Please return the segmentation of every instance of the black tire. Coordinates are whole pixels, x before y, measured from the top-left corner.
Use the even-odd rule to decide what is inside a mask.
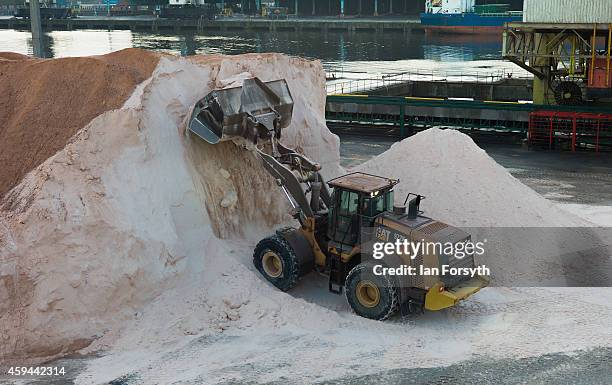
[[[398,291],[389,276],[378,276],[373,273],[372,268],[375,265],[369,262],[364,262],[354,267],[348,274],[345,283],[345,292],[347,300],[349,304],[355,313],[363,317],[378,320],[386,320],[397,312],[399,303],[398,296]],[[372,301],[369,306],[364,305],[363,300],[363,294],[364,287],[372,287],[372,285],[376,287],[379,295],[377,301]]]
[[[563,81],[556,86],[554,90],[554,94],[555,100],[559,105],[578,105],[582,104],[583,100],[582,90],[578,84],[574,82],[568,81]]]
[[[272,236],[265,238],[259,242],[255,248],[253,256],[253,262],[258,271],[270,282],[282,291],[288,291],[297,285],[299,278],[300,267],[299,262],[293,250],[287,241],[281,236],[277,234]],[[270,252],[276,255],[273,259],[280,262],[280,272],[275,272],[279,275],[271,274],[271,269],[265,266],[271,266],[265,262],[266,256]]]

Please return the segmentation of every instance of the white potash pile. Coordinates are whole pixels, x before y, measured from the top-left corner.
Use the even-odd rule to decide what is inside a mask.
[[[76,134],[66,147],[27,175],[11,193],[11,203],[0,214],[0,360],[29,357],[35,362],[72,353],[96,353],[76,379],[79,384],[101,384],[126,375],[140,383],[221,383],[249,378],[259,382],[284,380],[306,384],[342,376],[370,374],[389,369],[446,365],[474,357],[519,357],[594,347],[612,338],[610,289],[487,288],[450,310],[384,322],[371,321],[352,314],[343,297],[327,292],[327,279],[311,272],[292,292],[282,293],[266,282],[251,265],[253,245],[282,224],[291,223],[284,196],[253,154],[228,141],[214,147],[185,132],[186,117],[193,104],[213,89],[238,85],[244,78],[256,76],[265,81],[286,78],[295,103],[292,125],[284,131],[282,142],[322,164],[326,178],[339,175],[339,139],[325,127],[325,76],[320,63],[274,54],[232,56],[162,57],[151,78],[140,85],[121,109],[104,112]],[[556,207],[511,176],[462,133],[432,129],[395,145],[387,152],[359,167],[363,171],[401,179],[396,200],[413,191],[428,196],[422,205],[427,215],[457,226],[584,226],[588,223]]]

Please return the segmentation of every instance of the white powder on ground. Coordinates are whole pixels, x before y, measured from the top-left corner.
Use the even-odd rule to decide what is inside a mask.
[[[418,193],[428,197],[420,205],[427,215],[455,226],[486,227],[546,227],[585,226],[587,222],[561,209],[519,181],[475,144],[470,137],[457,131],[433,128],[394,144],[388,151],[356,168],[362,171],[400,179],[401,183],[396,187],[396,202],[403,203],[405,197],[408,192]]]
[[[268,80],[286,78],[295,101],[294,120],[284,136],[285,144],[294,146],[324,166],[327,178],[340,173],[337,137],[329,133],[324,122],[324,75],[320,64],[278,55],[246,55],[234,57],[163,58],[151,79],[136,90],[123,109],[102,114],[76,136],[71,144],[22,181],[16,203],[0,216],[0,277],[5,283],[0,289],[1,358],[42,357],[66,353],[95,342],[81,352],[102,352],[76,380],[81,384],[102,384],[128,373],[142,383],[215,383],[245,380],[304,383],[395,368],[439,366],[478,356],[520,357],[592,347],[612,338],[609,322],[612,317],[610,289],[518,289],[488,288],[451,310],[430,313],[404,321],[376,322],[353,315],[342,297],[328,293],[326,279],[312,272],[290,293],[281,293],[269,284],[252,268],[251,255],[256,240],[272,232],[275,222],[284,220],[285,206],[281,195],[249,152],[239,151],[231,142],[211,147],[184,133],[185,118],[190,107],[213,88],[237,84],[249,74]],[[456,225],[530,225],[540,223],[560,227],[582,222],[551,205],[511,177],[461,134],[434,130],[400,143],[362,169],[403,179],[399,192],[413,191],[429,195],[423,206],[433,216]]]
[[[311,273],[290,293],[280,292],[264,281],[251,265],[250,256],[257,237],[243,241],[213,241],[206,255],[215,270],[204,269],[196,282],[187,282],[157,298],[114,342],[110,354],[91,362],[86,371],[79,376],[79,383],[96,384],[129,374],[145,383],[214,383],[250,380],[261,382],[285,380],[291,383],[301,384],[353,375],[363,375],[396,368],[441,366],[476,357],[500,358],[534,356],[597,346],[612,336],[610,329],[602,330],[612,315],[612,302],[604,295],[612,293],[609,288],[487,288],[456,307],[443,312],[431,312],[403,321],[377,322],[354,316],[343,299],[328,292],[326,278]],[[478,149],[470,139],[454,132],[433,130],[414,139],[421,146],[429,138],[429,148],[446,141],[448,151],[436,165],[440,175],[462,173],[460,158],[470,170],[480,164],[486,176],[476,184],[460,184],[476,200],[468,217],[453,211],[440,210],[439,214],[457,213],[443,218],[451,222],[455,219],[480,219],[486,209],[504,221],[504,213],[513,211],[516,200],[510,199],[507,207],[497,207],[490,201],[496,191],[481,192],[479,187],[526,194],[526,207],[550,204],[517,181]],[[537,208],[535,213],[529,210],[518,210],[525,223],[539,223],[531,217],[538,214],[555,226],[586,224],[561,210]],[[411,153],[400,153],[398,145],[386,165],[387,173],[377,170],[380,174],[404,177],[410,172],[400,164],[413,160]],[[453,189],[445,188],[437,196],[438,201],[454,201]],[[412,174],[423,188],[427,188],[426,169],[422,168],[419,174]],[[451,145],[463,144],[457,160]],[[488,178],[498,178],[502,186],[497,186]],[[368,171],[380,157],[363,167]],[[478,180],[478,173],[469,171],[472,180]],[[482,209],[477,203],[485,201],[490,205]],[[428,164],[426,151],[420,165]],[[404,149],[414,144],[408,140],[403,143]],[[484,194],[489,200],[478,200]]]
[[[520,182],[476,145],[470,137],[457,131],[432,128],[395,144],[386,152],[359,166],[358,169],[366,172],[400,179],[401,183],[396,188],[396,202],[403,205],[407,192],[417,193],[427,196],[420,205],[425,215],[465,229],[470,233],[475,241],[485,241],[485,255],[478,260],[491,268],[495,284],[504,286],[539,285],[547,286],[586,285],[601,281],[599,266],[605,265],[606,255],[591,257],[571,253],[607,245],[600,238],[601,232],[591,229],[593,224],[562,209]],[[574,263],[578,265],[568,270],[568,266]]]
[[[0,337],[0,357],[4,360],[36,360],[72,352],[103,336],[112,334],[126,318],[131,318],[141,307],[185,278],[186,273],[197,273],[212,266],[202,264],[210,239],[215,236],[233,237],[271,227],[287,217],[286,201],[254,155],[228,142],[213,147],[185,133],[185,118],[192,105],[216,87],[238,84],[246,75],[259,77],[264,81],[287,78],[295,103],[293,121],[282,140],[324,163],[329,173],[338,172],[338,138],[327,131],[323,114],[325,98],[323,69],[319,63],[273,54],[188,59],[163,57],[150,80],[140,85],[122,109],[104,113],[79,132],[65,148],[28,175],[14,191],[0,218],[0,299]]]
[[[562,203],[558,205],[561,209],[569,212],[577,216],[584,218],[594,223],[598,226],[607,227],[612,227],[612,206],[599,206],[580,204],[574,204]]]

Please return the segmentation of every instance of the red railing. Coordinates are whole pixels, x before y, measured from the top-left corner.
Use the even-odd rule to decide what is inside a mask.
[[[530,112],[528,139],[529,147],[541,147],[551,149],[556,148],[574,151],[578,149],[593,149],[597,152],[605,149],[612,150],[612,115],[607,114],[542,111]]]

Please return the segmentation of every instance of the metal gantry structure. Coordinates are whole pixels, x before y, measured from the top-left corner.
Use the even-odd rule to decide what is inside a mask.
[[[530,72],[534,75],[534,104],[579,104],[586,99],[592,100],[612,97],[612,24],[536,23],[508,23],[503,34],[503,57]]]

